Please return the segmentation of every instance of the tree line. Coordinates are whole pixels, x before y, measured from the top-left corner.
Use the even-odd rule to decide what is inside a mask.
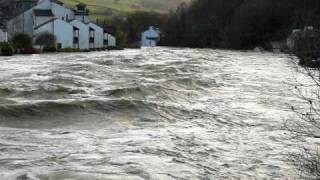
[[[270,41],[282,40],[286,38],[292,29],[299,28],[306,26],[312,26],[319,27],[320,19],[320,0],[227,0],[195,0],[189,5],[183,4],[174,12],[170,14],[164,30],[165,40],[166,45],[176,46],[201,47],[243,49],[252,48]]]
[[[141,33],[151,25],[158,27],[162,30],[162,45],[173,46],[192,47],[205,48],[203,47],[216,48],[247,49],[262,46],[266,43],[273,41],[284,40],[292,30],[298,28],[302,29],[306,26],[315,26],[317,29],[320,25],[320,0],[222,0],[194,0],[190,3],[183,3],[174,11],[168,14],[161,14],[154,12],[134,12],[129,14],[125,17],[121,17],[103,20],[104,24],[111,25],[115,30],[120,44],[130,44],[140,42]]]

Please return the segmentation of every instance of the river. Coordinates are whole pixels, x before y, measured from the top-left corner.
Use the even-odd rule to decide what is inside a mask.
[[[103,52],[75,53],[4,57],[0,58],[0,173],[1,179],[48,179],[52,180],[75,179],[79,180],[100,179],[131,180],[150,179],[161,180],[186,179],[299,179],[294,167],[287,161],[287,154],[296,150],[298,144],[283,127],[284,120],[295,117],[290,109],[291,105],[303,105],[294,92],[295,76],[304,77],[296,71],[296,65],[288,55],[280,54],[201,49],[155,48],[147,49]]]

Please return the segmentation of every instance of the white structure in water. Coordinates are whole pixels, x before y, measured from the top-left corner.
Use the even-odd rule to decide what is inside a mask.
[[[151,26],[150,26],[148,30],[142,33],[141,45],[147,47],[153,47],[157,46],[157,44],[160,40],[160,33],[159,29],[155,28]]]
[[[83,3],[78,4],[75,9],[70,9],[64,6],[63,3],[57,0],[20,0],[20,2],[25,11],[13,19],[8,22],[7,26],[10,38],[17,33],[25,33],[32,37],[35,42],[39,34],[46,33],[51,33],[55,35],[58,48],[70,48],[89,49],[109,47],[107,46],[113,43],[113,39],[108,42],[108,39],[104,39],[110,35],[106,33],[103,28],[91,22],[89,18],[89,11]]]

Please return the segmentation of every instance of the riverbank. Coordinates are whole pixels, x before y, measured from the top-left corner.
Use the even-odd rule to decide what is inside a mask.
[[[57,48],[48,48],[43,50],[32,48],[27,48],[20,50],[18,51],[20,52],[15,52],[12,47],[10,47],[10,45],[3,48],[0,47],[0,56],[10,56],[22,54],[22,55],[33,54],[42,54],[61,53],[78,53],[82,52],[83,53],[92,52],[107,51],[124,50],[124,48],[122,47],[116,47],[100,48],[88,50],[83,50],[71,48],[55,49]]]

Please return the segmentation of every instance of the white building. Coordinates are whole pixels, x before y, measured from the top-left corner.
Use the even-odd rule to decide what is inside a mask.
[[[53,33],[56,37],[58,48],[76,48],[85,49],[104,48],[105,37],[103,28],[91,22],[89,18],[89,11],[83,3],[78,4],[76,9],[70,9],[63,6],[63,3],[57,0],[40,0],[36,3],[32,0],[19,0],[25,2],[24,6],[29,8],[18,16],[8,22],[7,26],[10,38],[17,33],[24,33],[30,35],[35,40],[39,34],[46,32]],[[110,38],[110,42],[106,44],[114,44],[115,39]],[[28,2],[32,3],[31,5],[25,4]]]
[[[91,22],[88,24],[90,32],[90,37],[89,41],[90,41],[89,45],[90,49],[95,48],[103,48],[104,46],[104,29],[97,25]]]
[[[151,26],[150,26],[148,30],[142,33],[141,45],[147,47],[153,47],[157,46],[158,41],[159,43],[160,37],[160,31],[157,29]]]
[[[1,29],[0,30],[0,42],[7,42],[8,40],[7,36],[7,32]]]
[[[112,29],[113,28],[104,28],[104,47],[116,47],[117,41],[116,43],[116,38]]]
[[[111,47],[116,47],[117,42],[116,41],[116,37],[114,35],[110,34],[108,34],[108,45],[106,46]]]
[[[70,22],[70,24],[79,29],[79,34],[78,41],[79,47],[77,48],[84,49],[89,49],[89,26],[88,26],[84,23],[82,21],[76,20],[74,20]],[[77,38],[78,37],[75,37],[75,41]],[[77,36],[77,34],[73,35],[76,36]]]

